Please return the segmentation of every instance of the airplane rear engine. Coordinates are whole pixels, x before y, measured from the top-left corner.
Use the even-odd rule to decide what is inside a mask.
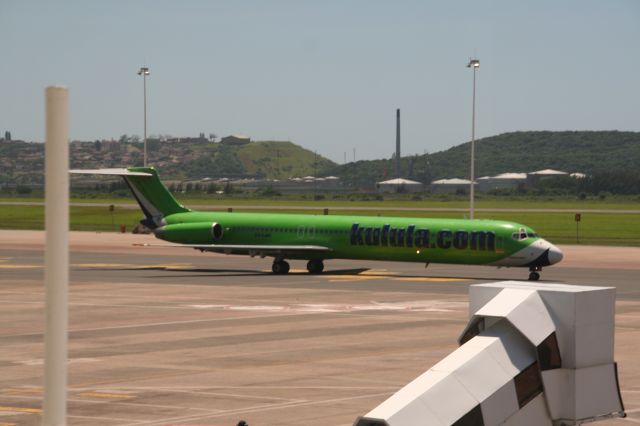
[[[220,223],[202,222],[197,222],[193,223],[186,223],[170,224],[153,230],[157,237],[164,240],[177,243],[196,244],[211,244],[219,242],[223,234],[223,227]]]
[[[214,222],[211,227],[211,234],[213,238],[214,243],[215,242],[219,241],[222,237],[223,233],[223,229],[221,225],[217,223]]]

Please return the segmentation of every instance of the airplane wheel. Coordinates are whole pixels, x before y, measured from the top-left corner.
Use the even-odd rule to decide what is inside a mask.
[[[283,260],[279,260],[281,261],[274,261],[272,265],[272,272],[275,274],[287,274],[290,268],[289,263]]]
[[[315,259],[311,259],[307,264],[307,268],[309,273],[312,274],[319,274],[323,272],[324,266],[322,260]]]
[[[541,275],[537,272],[531,272],[529,276],[529,280],[531,281],[535,281],[539,280],[540,276]]]

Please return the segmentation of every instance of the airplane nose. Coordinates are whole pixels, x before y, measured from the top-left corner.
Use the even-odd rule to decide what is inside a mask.
[[[563,259],[563,253],[559,248],[552,244],[550,244],[548,255],[549,263],[553,265],[559,262]]]

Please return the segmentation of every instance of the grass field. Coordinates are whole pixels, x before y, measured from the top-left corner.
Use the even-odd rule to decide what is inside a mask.
[[[257,192],[246,192],[227,194],[209,194],[202,192],[174,193],[175,197],[185,205],[266,205],[311,206],[316,205],[321,207],[342,206],[418,207],[467,208],[469,201],[468,195],[448,194],[431,194],[427,193],[409,194],[333,193],[319,191],[318,195],[323,199],[313,201],[313,192],[283,194],[279,196],[264,196]],[[476,193],[476,205],[480,208],[526,208],[589,209],[627,209],[636,210],[640,209],[640,195],[602,194],[585,196],[584,200],[574,195],[561,194],[538,195],[516,194],[502,195],[482,193]],[[112,204],[135,203],[128,190],[122,189],[113,194],[89,191],[71,191],[71,202],[87,202]],[[0,192],[0,201],[17,202],[43,202],[43,191],[35,190],[30,194],[21,196],[14,193]]]
[[[457,198],[449,200],[433,199],[413,200],[403,199],[367,200],[325,199],[316,201],[308,199],[292,198],[255,198],[214,196],[198,197],[178,195],[177,199],[186,206],[194,207],[207,205],[220,207],[249,205],[276,206],[284,205],[294,207],[317,207],[319,211],[326,207],[379,207],[387,209],[395,207],[400,208],[419,208],[432,207],[445,209],[468,208],[469,203],[468,198]],[[610,210],[640,210],[640,197],[614,197],[603,199],[587,199],[583,200],[562,198],[501,198],[477,199],[475,203],[477,208],[483,209],[569,209],[577,211],[605,209]],[[71,203],[129,204],[137,205],[131,197],[124,198],[71,198]],[[23,202],[32,203],[45,202],[42,197],[4,198],[0,197],[0,202]]]
[[[640,246],[640,218],[635,214],[591,213],[585,208],[575,210],[582,212],[582,220],[579,225],[579,235],[577,239],[574,212],[552,213],[526,212],[476,212],[476,218],[483,219],[507,220],[529,225],[544,237],[555,243],[632,246]],[[142,217],[142,213],[136,209],[116,208],[112,215],[106,207],[72,206],[70,210],[70,226],[72,230],[116,232],[122,223],[129,232]],[[44,206],[5,205],[0,207],[0,229],[44,229]],[[383,216],[463,218],[465,214],[461,212],[429,212],[384,210]],[[290,209],[277,211],[282,212],[309,214],[322,214],[322,208],[332,205],[308,202],[300,205],[309,206],[318,206],[318,210],[297,210],[295,205]],[[353,215],[381,215],[376,210],[360,211],[341,210],[329,212],[330,214]],[[537,203],[527,208],[561,208],[557,204],[547,205]],[[501,203],[490,208],[516,208]],[[251,212],[270,211],[267,204],[263,210],[251,210]],[[251,205],[262,204],[259,200],[252,200]],[[233,211],[243,211],[240,207]],[[364,205],[374,207],[373,203]],[[433,207],[452,207],[439,205]],[[624,207],[629,210],[634,207]],[[385,207],[390,208],[388,202]]]

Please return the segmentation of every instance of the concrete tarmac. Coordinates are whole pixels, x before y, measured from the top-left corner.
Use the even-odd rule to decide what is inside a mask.
[[[457,347],[456,340],[466,323],[468,285],[480,282],[527,279],[527,269],[429,265],[387,262],[327,261],[324,275],[308,276],[303,262],[291,261],[292,271],[287,277],[270,275],[271,260],[201,253],[190,249],[131,247],[134,242],[159,242],[150,236],[85,233],[70,234],[71,255],[68,425],[234,425],[243,418],[250,425],[351,425],[358,415],[363,415]],[[35,231],[0,231],[0,425],[36,425],[41,423],[43,372],[44,291],[43,279],[43,233]],[[618,293],[615,348],[627,418],[601,422],[608,425],[640,423],[640,366],[636,347],[640,337],[640,248],[567,246],[563,263],[542,271],[542,282],[616,286]]]

